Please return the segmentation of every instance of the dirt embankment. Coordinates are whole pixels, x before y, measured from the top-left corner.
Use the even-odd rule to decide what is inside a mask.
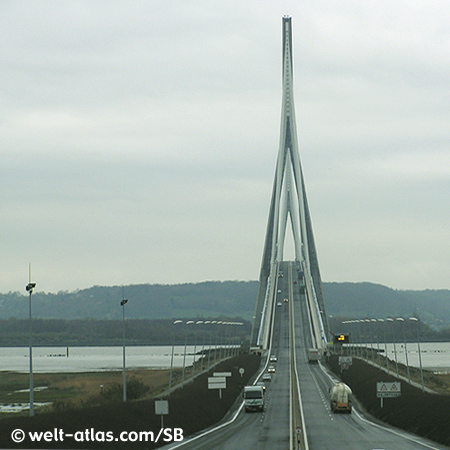
[[[95,442],[86,439],[81,442],[69,439],[50,442],[32,443],[26,438],[20,445],[11,441],[11,432],[16,429],[39,432],[48,431],[53,432],[55,428],[73,434],[93,429],[95,433],[113,431],[116,437],[122,432],[152,431],[157,435],[161,426],[161,417],[155,415],[155,399],[130,401],[125,403],[114,401],[101,406],[82,408],[76,408],[55,412],[37,414],[33,417],[9,417],[0,420],[0,448],[52,448],[127,449],[155,449],[155,445],[149,442]],[[244,387],[260,366],[260,357],[255,355],[241,355],[218,364],[213,370],[185,384],[183,389],[178,389],[172,393],[169,403],[169,415],[164,417],[164,428],[181,428],[185,437],[219,422],[230,409]],[[214,372],[231,372],[232,376],[227,379],[227,387],[223,392],[220,400],[218,390],[208,390],[207,378]],[[239,368],[244,368],[244,376],[239,373]],[[160,442],[161,446],[168,442]]]
[[[376,382],[398,381],[396,377],[358,359],[353,358],[353,364],[345,371],[341,373],[337,356],[331,356],[328,364],[329,368],[345,382],[352,390],[357,399],[367,411],[371,415],[391,425],[442,444],[450,446],[450,395],[434,394],[424,392],[419,388],[413,387],[401,379],[401,396],[394,398],[385,398],[383,408],[376,392]],[[431,373],[427,373],[428,378],[433,378]]]

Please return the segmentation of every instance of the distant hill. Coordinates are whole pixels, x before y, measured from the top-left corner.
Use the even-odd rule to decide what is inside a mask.
[[[258,287],[257,281],[208,281],[210,282],[179,284],[173,285],[147,284],[124,286],[125,297],[129,299],[126,312],[128,318],[141,319],[157,319],[199,317],[240,317],[252,321]],[[450,290],[426,290],[422,291],[404,290],[395,290],[382,285],[371,283],[333,283],[323,284],[325,302],[328,315],[352,318],[399,316],[417,315],[435,329],[450,328]],[[45,293],[37,292],[33,294],[33,317],[45,319],[86,319],[111,320],[120,319],[122,314],[120,303],[122,296],[122,286],[96,286],[72,292]],[[0,294],[0,319],[16,318],[23,319],[28,318],[28,297],[21,293]]]
[[[414,316],[418,317],[432,328],[437,329],[450,328],[450,290],[426,290],[422,291],[406,290],[395,290],[382,285],[367,282],[357,283],[346,283],[324,283],[323,288],[326,307],[328,315],[332,315],[351,318],[377,318],[407,316]]]
[[[258,282],[230,281],[212,281],[208,282],[170,285],[148,284],[123,286],[124,294],[129,301],[126,306],[126,314],[129,319],[153,319],[201,317],[217,317],[221,316],[234,317],[239,316],[249,320],[253,318]],[[100,285],[94,287],[73,292],[59,292],[55,294],[38,292],[33,293],[32,300],[33,317],[47,319],[84,319],[89,318],[107,320],[122,319],[122,310],[120,304],[122,297],[122,286],[105,287]],[[22,319],[28,318],[28,296],[16,292],[0,295],[0,319],[7,319],[11,317]]]

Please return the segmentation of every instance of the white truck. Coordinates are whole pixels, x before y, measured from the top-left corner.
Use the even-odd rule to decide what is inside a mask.
[[[244,399],[244,406],[246,412],[255,411],[264,411],[264,390],[263,386],[259,385],[253,386],[245,386],[243,395]]]
[[[351,413],[352,409],[352,403],[351,398],[352,392],[351,388],[344,383],[340,382],[330,388],[330,392],[331,396],[330,403],[331,410],[333,413],[340,412],[346,412]]]
[[[318,363],[320,359],[320,352],[318,349],[312,348],[308,348],[307,352],[308,362],[311,363]]]

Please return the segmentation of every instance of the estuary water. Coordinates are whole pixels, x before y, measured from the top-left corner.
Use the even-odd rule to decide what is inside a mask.
[[[122,346],[92,346],[87,347],[33,347],[33,373],[80,372],[122,370]],[[172,350],[172,346],[126,346],[126,369],[136,368],[157,369],[170,368]],[[423,368],[436,372],[450,372],[450,342],[425,342],[420,344],[421,355]],[[0,347],[0,371],[29,372],[29,347]],[[419,367],[419,355],[417,343],[407,343],[408,361],[411,366]],[[184,345],[174,347],[173,367],[183,367]],[[202,346],[188,346],[186,348],[186,366],[192,365],[195,350],[197,360]],[[405,344],[397,342],[395,346],[399,363],[406,364],[405,349]],[[395,358],[394,343],[387,343],[387,355],[393,362]],[[384,354],[385,344],[381,342],[372,344],[375,351],[379,347]]]
[[[32,351],[33,359],[33,373],[81,372],[122,370],[123,364],[123,346],[90,346],[88,347],[33,347]],[[172,351],[172,346],[126,346],[126,369],[136,368],[157,369],[170,368]],[[29,372],[29,347],[0,347],[0,371]],[[183,367],[184,345],[174,347],[173,367]],[[187,345],[186,350],[186,366],[192,365],[194,357],[194,346]],[[195,349],[196,354],[196,361],[199,357],[198,352],[202,349],[198,345]]]
[[[450,372],[450,342],[420,342],[420,352],[423,368],[435,372],[441,372],[443,373]],[[397,358],[398,362],[406,365],[405,343],[396,342],[395,347],[393,343],[386,343],[388,358],[395,362],[395,353],[397,353]],[[406,347],[408,358],[409,366],[420,367],[419,350],[417,342],[407,342]],[[372,345],[375,351],[379,346],[382,356],[385,351],[385,345],[383,341],[378,343],[366,344],[370,349]]]

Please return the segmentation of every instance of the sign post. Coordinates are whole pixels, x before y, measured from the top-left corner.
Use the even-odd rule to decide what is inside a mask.
[[[164,428],[164,425],[163,416],[169,414],[169,404],[167,400],[156,400],[155,403],[155,415],[160,415],[161,417],[161,428]]]
[[[352,357],[350,356],[339,356],[339,364],[341,368],[341,372],[348,369],[351,364],[352,366]]]
[[[232,373],[230,372],[214,372],[213,375],[215,377],[231,377],[232,375]]]
[[[383,399],[389,397],[391,398],[401,396],[401,382],[377,382],[377,397],[380,398],[381,404],[381,408],[383,408]]]
[[[208,389],[219,389],[219,397],[221,400],[222,396],[222,389],[226,389],[226,378],[224,375],[223,377],[219,376],[214,376],[212,377],[208,377]]]

